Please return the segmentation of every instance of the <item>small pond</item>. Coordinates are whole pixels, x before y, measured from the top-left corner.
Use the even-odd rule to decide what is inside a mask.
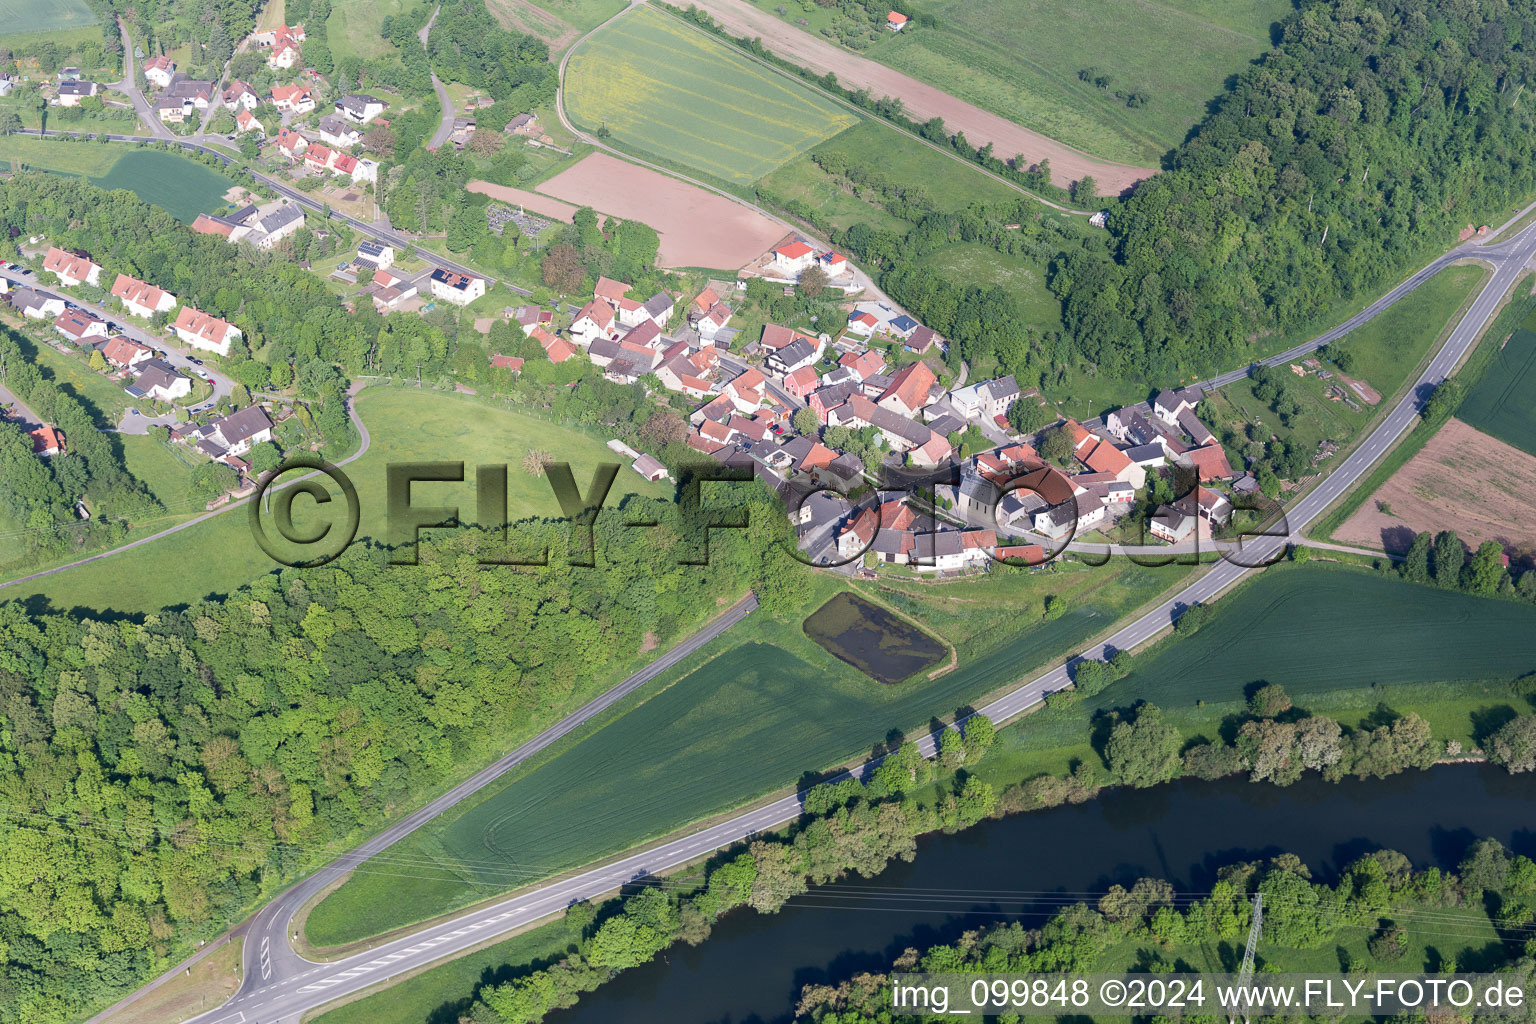
[[[807,636],[836,657],[884,684],[895,684],[938,663],[947,653],[945,647],[932,636],[893,613],[855,594],[844,592],[833,597],[805,619],[802,627]]]

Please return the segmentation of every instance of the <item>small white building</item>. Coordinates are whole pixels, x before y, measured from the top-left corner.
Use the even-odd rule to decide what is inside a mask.
[[[486,294],[486,281],[475,276],[462,274],[439,267],[432,271],[430,289],[433,297],[459,306],[465,306]]]
[[[142,67],[146,80],[152,85],[158,88],[168,88],[176,71],[176,63],[164,54],[146,60]]]
[[[815,250],[807,243],[798,239],[773,250],[772,268],[789,276],[797,276],[815,262]]]
[[[222,356],[228,356],[232,341],[243,337],[243,332],[232,324],[190,306],[182,306],[172,326],[173,334],[192,347],[213,352]]]

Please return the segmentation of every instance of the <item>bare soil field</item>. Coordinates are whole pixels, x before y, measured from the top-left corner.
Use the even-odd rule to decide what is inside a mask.
[[[465,185],[467,191],[486,195],[501,201],[522,206],[533,213],[555,218],[561,221],[570,222],[579,207],[538,193],[479,180],[472,180]]]
[[[739,268],[752,260],[784,236],[786,228],[773,220],[722,197],[660,173],[639,167],[603,153],[594,153],[539,185],[542,192],[576,206],[590,206],[600,213],[650,224],[660,235],[660,264],[667,267]],[[474,189],[501,199],[491,186]],[[528,208],[540,213],[551,212],[529,201]]]
[[[1101,193],[1124,193],[1139,181],[1158,172],[1156,168],[1143,168],[1101,160],[975,106],[916,79],[815,36],[788,28],[779,20],[741,0],[691,0],[733,36],[761,37],[776,54],[819,73],[834,72],[842,85],[869,89],[874,96],[888,96],[901,99],[909,116],[918,121],[940,116],[950,132],[961,131],[975,146],[991,141],[997,154],[1005,159],[1022,154],[1031,164],[1049,158],[1053,181],[1063,187],[1087,174],[1093,176]]]
[[[1453,418],[1334,533],[1334,539],[1399,553],[1407,550],[1416,532],[1452,529],[1473,549],[1487,540],[1499,541],[1513,561],[1527,561],[1536,549],[1536,458]]]

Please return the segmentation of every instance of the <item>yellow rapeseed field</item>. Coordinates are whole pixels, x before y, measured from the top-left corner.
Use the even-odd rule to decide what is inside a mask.
[[[753,63],[721,43],[657,11],[643,7],[615,21],[581,45],[571,57],[565,82],[567,112],[585,130],[607,126],[616,145],[699,170],[730,183],[749,184],[857,121],[856,116],[791,79]]]

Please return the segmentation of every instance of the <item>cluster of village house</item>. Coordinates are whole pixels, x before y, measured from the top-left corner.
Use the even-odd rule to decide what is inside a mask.
[[[629,384],[647,376],[698,403],[690,416],[686,444],[724,464],[747,467],[784,496],[803,538],[823,545],[828,558],[872,551],[879,560],[943,572],[985,564],[996,552],[1037,560],[1044,540],[1056,544],[1105,524],[1127,512],[1151,470],[1177,462],[1200,481],[1189,495],[1156,510],[1148,525],[1153,537],[1176,543],[1229,522],[1233,506],[1227,495],[1206,485],[1236,477],[1215,437],[1194,413],[1203,396],[1197,388],[1162,392],[1151,402],[1121,409],[1088,424],[1067,420],[1078,470],[1068,473],[1046,463],[1031,445],[1011,432],[1005,414],[1012,403],[1025,397],[1011,376],[945,389],[923,357],[945,347],[944,340],[906,314],[879,301],[857,302],[837,338],[769,324],[744,347],[732,331],[731,285],[713,285],[687,301],[676,325],[678,297],[663,291],[644,299],[623,282],[601,277],[566,332],[556,332],[551,312],[530,305],[506,311],[555,363],[584,355],[612,381]],[[828,447],[818,434],[796,435],[791,418],[803,403],[824,427],[875,428],[885,449],[913,468],[934,470],[955,465],[949,437],[975,423],[997,446],[962,462],[958,483],[937,488],[953,526],[929,520],[930,529],[915,529],[917,513],[891,505],[857,509],[836,493],[866,480],[862,459]],[[759,262],[788,278],[819,264],[834,279],[850,272],[841,256],[791,237]],[[919,358],[890,373],[883,351],[892,344]],[[660,461],[636,455],[635,470],[651,480],[668,475]],[[797,482],[832,489],[806,501],[791,500]],[[997,547],[998,531],[1036,543]],[[518,370],[522,359],[495,355],[492,365]]]
[[[12,286],[8,279],[0,278],[0,291],[11,308],[25,318],[50,321],[52,329],[67,342],[86,352],[100,352],[111,375],[132,398],[171,403],[192,393],[193,381],[152,348],[117,332],[114,325],[58,295],[35,288]],[[172,334],[188,347],[225,356],[242,333],[238,327],[190,305],[180,304],[173,293],[121,272],[112,281],[109,291],[127,314],[143,319],[177,311],[167,324]],[[265,411],[254,406],[214,420],[202,428],[184,424],[172,429],[173,439],[185,440],[213,459],[245,473],[249,468],[241,458],[254,444],[271,439],[272,424]],[[104,287],[104,268],[86,253],[51,246],[43,254],[42,269],[55,275],[61,288]],[[48,457],[62,451],[64,439],[57,429],[47,424],[33,431],[34,450]]]

